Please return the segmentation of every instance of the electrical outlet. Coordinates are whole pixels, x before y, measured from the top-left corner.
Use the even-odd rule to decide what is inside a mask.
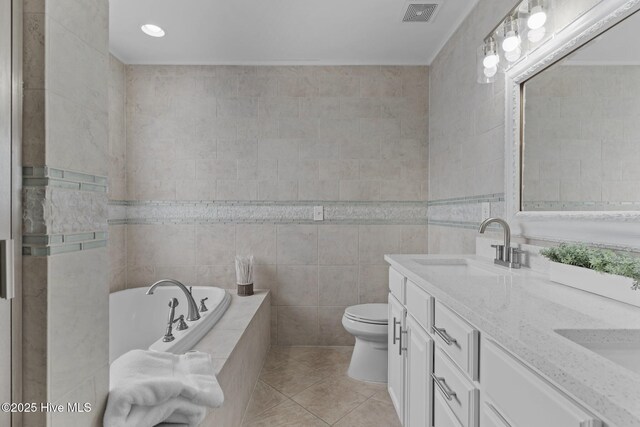
[[[490,211],[490,202],[483,202],[482,205],[482,220],[489,218],[491,214]]]
[[[323,206],[314,206],[313,217],[314,215],[314,221],[323,221],[324,219],[324,210]]]

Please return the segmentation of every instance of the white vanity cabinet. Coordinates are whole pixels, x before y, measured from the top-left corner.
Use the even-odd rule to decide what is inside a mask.
[[[403,349],[404,342],[402,342],[405,329],[405,325],[406,309],[390,291],[388,298],[388,308],[389,312],[388,329],[388,389],[391,400],[401,421],[404,423],[405,391],[405,357]]]
[[[412,427],[422,427],[430,425],[431,419],[431,405],[426,403],[431,401],[433,386],[432,388],[431,372],[433,372],[433,340],[413,316],[408,315],[406,319],[407,340],[406,355],[406,407],[405,425]]]
[[[603,425],[597,416],[567,395],[457,313],[391,267],[390,271],[389,314],[389,355],[388,390],[403,427],[599,427]]]

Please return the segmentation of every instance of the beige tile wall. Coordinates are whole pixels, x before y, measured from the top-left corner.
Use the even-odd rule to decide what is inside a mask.
[[[33,0],[24,3],[24,80],[25,86],[23,164],[30,166],[47,166],[102,176],[107,176],[108,124],[108,87],[109,63],[108,40],[108,2],[104,0],[89,2],[78,2],[71,0]],[[94,249],[46,257],[24,257],[23,370],[24,391],[22,400],[26,402],[47,402],[64,405],[71,399],[94,404],[92,412],[81,415],[54,416],[43,413],[24,414],[24,427],[84,425],[100,425],[108,388],[108,259],[106,249]],[[79,203],[91,198],[92,194],[84,191],[58,190],[59,199],[50,201],[57,209],[48,225],[48,231],[68,228]],[[97,224],[101,230],[106,225],[106,212],[96,208],[83,223]]]
[[[640,136],[640,66],[590,66],[564,65],[549,69],[535,77],[526,84],[526,113],[523,202],[544,201],[561,202],[631,202],[640,200],[640,173],[636,170],[640,160],[640,147],[637,142]]]
[[[328,67],[158,66],[128,65],[126,69],[127,120],[127,197],[131,200],[426,200],[428,67],[382,67],[378,66]]]
[[[426,225],[294,225],[256,224],[217,224],[211,225],[127,225],[128,265],[128,287],[145,286],[161,278],[171,277],[189,284],[235,288],[235,273],[233,261],[236,254],[254,254],[256,262],[254,284],[258,288],[272,290],[273,342],[282,345],[298,344],[345,345],[354,342],[341,326],[341,317],[345,307],[357,303],[386,302],[388,283],[387,265],[383,259],[384,253],[425,253],[427,242]]]
[[[499,73],[495,83],[483,85],[476,83],[476,49],[487,35],[516,3],[514,0],[480,0],[442,49],[430,66],[429,119],[429,199],[433,200],[490,194],[504,193],[504,110],[505,100],[503,75]],[[469,229],[429,225],[429,253],[474,253],[475,230]],[[569,0],[555,3],[554,20],[556,28],[562,28],[601,0]]]

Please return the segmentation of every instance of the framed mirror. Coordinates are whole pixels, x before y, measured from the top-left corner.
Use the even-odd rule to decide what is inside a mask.
[[[579,241],[631,250],[640,250],[640,44],[636,42],[640,33],[640,0],[609,0],[601,2],[506,72],[506,128],[506,212],[517,233],[526,238],[556,241]]]

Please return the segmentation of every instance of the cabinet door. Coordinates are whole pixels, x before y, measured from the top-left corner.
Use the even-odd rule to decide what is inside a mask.
[[[405,309],[393,295],[389,292],[388,303],[389,314],[388,327],[388,389],[392,402],[401,421],[404,426],[404,417],[405,357],[402,349],[405,344],[401,340],[406,339],[403,335],[405,324]]]
[[[416,320],[409,314],[406,321],[407,333],[407,368],[406,425],[409,427],[429,427],[433,424],[431,422],[432,402],[432,391],[431,376],[433,361],[433,341]]]

